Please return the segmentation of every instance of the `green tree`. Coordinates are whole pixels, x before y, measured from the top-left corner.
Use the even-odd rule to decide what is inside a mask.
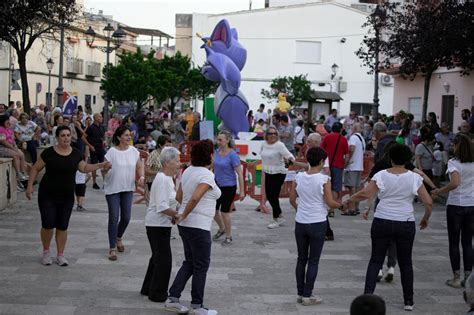
[[[181,54],[179,51],[175,55],[170,57],[165,55],[165,57],[156,63],[156,76],[157,80],[152,81],[152,94],[158,102],[169,100],[170,104],[170,111],[173,112],[177,102],[181,98],[186,96],[186,89],[188,88],[189,84],[190,58]]]
[[[296,106],[300,106],[303,101],[307,101],[311,100],[311,82],[307,79],[307,75],[297,75],[299,76],[287,77],[288,76],[274,78],[270,85],[270,90],[261,89],[261,95],[269,100],[273,100],[277,99],[279,93],[288,93],[287,100],[291,105]]]
[[[119,64],[115,66],[111,64],[104,67],[104,77],[102,80],[102,87],[110,100],[121,102],[135,102],[139,111],[150,99],[150,95],[154,93],[153,87],[156,83],[157,77],[157,70],[156,61],[153,50],[147,57],[138,49],[137,53],[126,53],[121,56]]]
[[[75,0],[2,0],[0,3],[0,39],[9,43],[15,51],[17,55],[22,87],[22,92],[23,104],[25,112],[30,112],[30,108],[29,89],[27,77],[27,68],[26,57],[34,42],[43,35],[47,34],[51,34],[58,30],[61,26],[66,26],[77,18],[78,9],[75,4]]]
[[[192,98],[196,98],[204,101],[207,96],[214,94],[219,84],[219,83],[208,80],[203,76],[201,70],[201,66],[190,70],[188,75],[189,83],[187,93],[188,96]]]
[[[440,67],[454,68],[458,67],[462,68],[461,74],[466,75],[471,71],[474,65],[473,59],[474,49],[473,32],[474,4],[470,2],[463,3],[453,0],[440,1],[436,3],[432,1],[420,0],[413,2],[407,2],[403,5],[383,4],[386,14],[383,33],[379,49],[382,60],[379,67],[388,69],[398,65],[398,71],[403,78],[413,80],[420,75],[424,77],[424,89],[422,118],[426,117],[430,84],[433,73]],[[367,46],[368,56],[376,54],[376,46],[374,42],[366,41],[362,44]]]

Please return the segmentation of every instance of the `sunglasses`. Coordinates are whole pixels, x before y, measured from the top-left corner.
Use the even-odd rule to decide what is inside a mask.
[[[277,135],[277,133],[273,132],[269,133],[266,134],[268,135]]]

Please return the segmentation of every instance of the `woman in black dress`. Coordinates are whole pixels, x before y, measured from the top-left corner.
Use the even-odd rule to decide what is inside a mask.
[[[69,126],[59,126],[55,133],[57,145],[50,147],[43,151],[31,171],[26,192],[26,197],[31,201],[33,194],[33,184],[39,172],[44,168],[46,170],[39,185],[38,196],[38,202],[41,215],[42,228],[40,233],[43,246],[42,265],[51,265],[52,261],[49,248],[54,232],[56,228],[55,236],[57,249],[57,257],[56,262],[61,266],[67,266],[68,262],[63,254],[67,239],[67,230],[74,202],[75,180],[75,174],[78,169],[85,174],[101,168],[108,169],[111,167],[111,163],[107,162],[91,165],[83,161],[81,153],[76,149],[71,147],[71,132]]]

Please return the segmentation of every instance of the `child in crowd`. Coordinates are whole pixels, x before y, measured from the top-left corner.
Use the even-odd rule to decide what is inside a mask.
[[[147,150],[151,153],[154,149],[155,151],[156,145],[156,140],[155,142],[151,136],[148,136],[146,144]]]
[[[444,152],[443,143],[438,141],[435,144],[433,152],[433,158],[434,156],[432,169],[433,175],[433,182],[437,188],[440,186],[440,178],[442,177],[445,164],[443,150]]]
[[[76,183],[75,188],[75,192],[77,205],[76,210],[79,211],[85,211],[85,209],[83,206],[84,199],[86,190],[86,174],[79,171],[79,170],[76,172],[75,181]]]

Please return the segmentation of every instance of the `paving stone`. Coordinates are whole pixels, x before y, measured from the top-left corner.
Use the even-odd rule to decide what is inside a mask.
[[[0,213],[0,314],[7,314],[159,314],[171,314],[163,310],[163,303],[154,303],[139,294],[150,256],[150,249],[144,225],[145,205],[134,205],[130,224],[124,237],[125,253],[120,253],[117,263],[107,260],[108,245],[107,232],[107,208],[103,192],[87,189],[85,212],[72,212],[68,242],[65,253],[71,265],[66,267],[40,265],[41,247],[39,236],[40,219],[37,203],[27,201],[21,194],[16,206]],[[272,216],[253,211],[258,203],[248,198],[242,203],[236,203],[237,211],[232,214],[234,244],[230,247],[222,247],[219,242],[213,242],[210,266],[206,286],[204,303],[208,307],[219,310],[219,314],[280,315],[304,314],[331,315],[347,314],[352,300],[362,292],[371,249],[370,222],[358,217],[345,217],[338,215],[330,220],[335,233],[335,240],[324,245],[314,292],[323,298],[322,305],[306,307],[296,303],[296,283],[294,275],[297,253],[294,235],[294,213],[287,200],[282,200],[282,208],[288,222],[280,228],[272,230],[266,228]],[[413,253],[415,280],[415,311],[411,314],[463,314],[468,310],[462,299],[462,290],[447,287],[444,283],[451,275],[449,262],[445,210],[443,206],[435,205],[429,229],[417,232]],[[397,267],[393,283],[379,282],[375,292],[386,300],[388,314],[404,314],[399,271]],[[182,263],[183,251],[177,229],[173,227],[172,234],[176,239],[170,240],[173,256],[173,268],[170,285]],[[189,281],[180,300],[189,306],[191,285]],[[423,212],[422,206],[416,204],[416,215],[419,219]],[[52,255],[56,254],[53,240]]]

